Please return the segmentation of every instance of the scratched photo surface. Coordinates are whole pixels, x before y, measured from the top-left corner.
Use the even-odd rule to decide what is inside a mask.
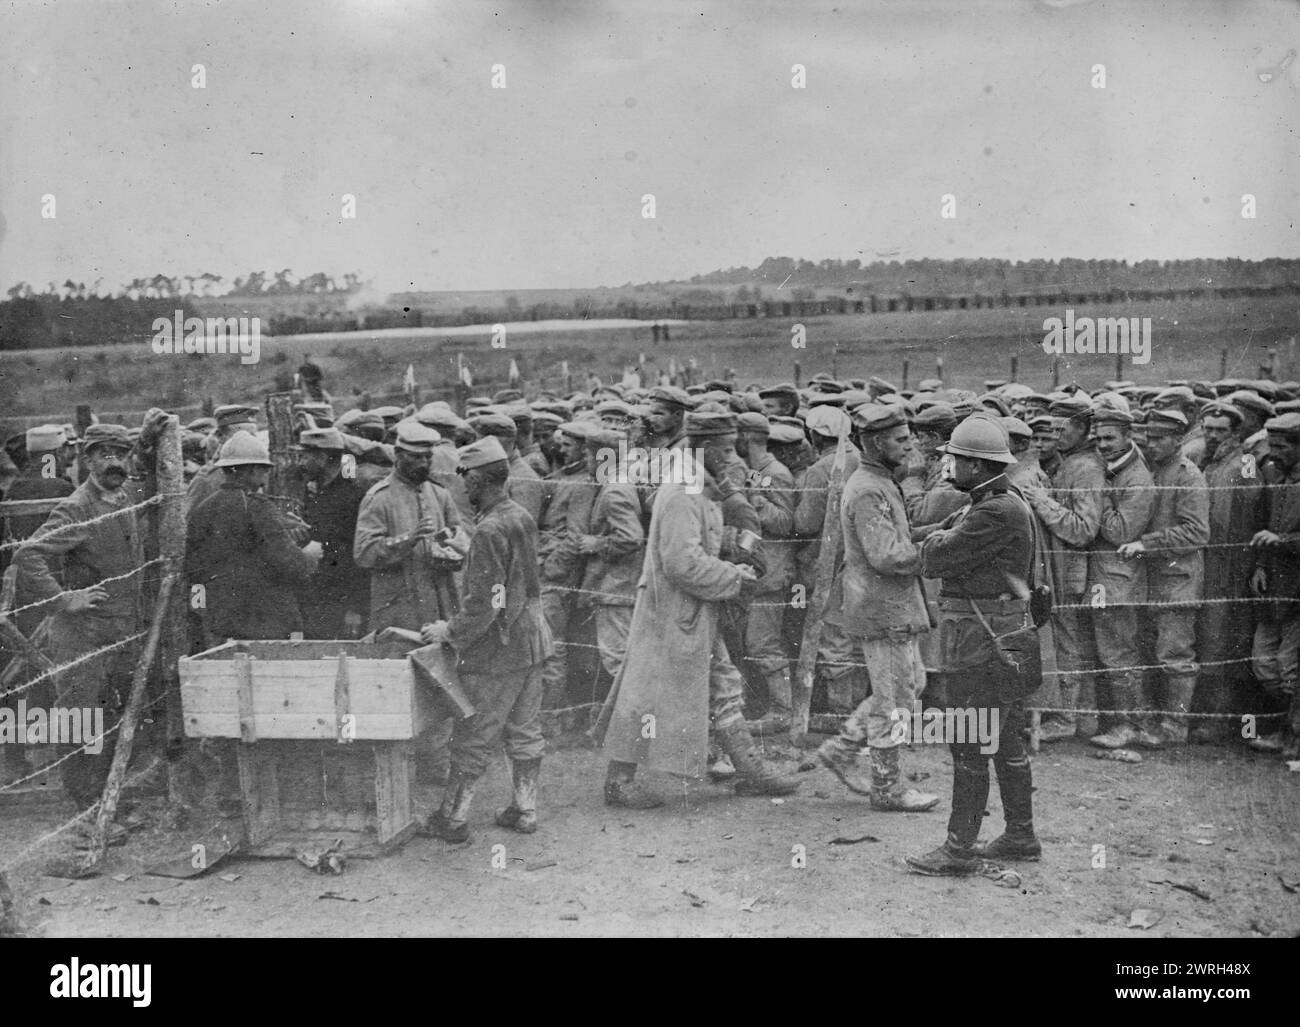
[[[197,5],[73,2],[7,8],[0,44],[0,937],[785,936],[1283,937],[1300,930],[1300,60],[1300,6],[1292,2],[1095,0],[466,4],[362,0]]]

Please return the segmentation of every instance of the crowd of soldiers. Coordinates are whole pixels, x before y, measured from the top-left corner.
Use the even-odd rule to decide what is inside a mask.
[[[734,380],[525,397],[517,388],[468,399],[459,414],[446,401],[336,413],[329,402],[296,406],[295,497],[266,494],[271,462],[257,407],[233,402],[183,428],[188,520],[184,574],[202,597],[191,614],[193,651],[230,639],[365,638],[393,629],[453,648],[478,714],[437,730],[428,751],[445,759],[446,795],[428,830],[452,842],[465,839],[471,798],[495,744],[503,743],[513,769],[513,800],[496,819],[514,830],[535,831],[541,708],[604,699],[595,731],[610,759],[604,794],[608,804],[646,809],[663,801],[634,777],[639,765],[735,780],[738,794],[790,795],[797,782],[772,770],[753,743],[789,732],[797,711],[794,675],[813,598],[820,602],[812,711],[844,717],[841,731],[818,751],[821,761],[879,811],[933,810],[940,798],[903,787],[894,710],[944,705],[963,689],[933,630],[958,600],[937,579],[970,571],[948,547],[976,495],[954,475],[953,458],[979,459],[1032,510],[1033,566],[1023,578],[1012,561],[980,597],[1017,604],[1042,584],[1054,603],[1040,628],[1044,684],[1035,697],[1043,743],[1078,737],[1109,751],[1243,740],[1254,750],[1296,758],[1300,721],[1300,383],[1224,380],[1037,392],[1023,383],[988,381],[982,394],[928,379],[911,391],[877,378],[841,380],[820,373],[804,384],[738,387]],[[150,454],[165,414],[153,410],[139,429],[95,423],[77,440],[68,425],[42,425],[8,440],[4,499],[60,499],[52,515],[11,515],[5,524],[18,626],[56,665],[94,654],[43,684],[56,704],[119,706],[138,643],[98,651],[141,632],[149,519],[121,511],[153,494]],[[69,795],[89,804],[102,785],[113,746],[97,756],[80,753],[63,770]],[[678,451],[699,460],[700,487],[636,472],[651,454]],[[573,683],[579,639],[591,638],[600,658],[596,683]],[[961,538],[976,562],[999,528]],[[1015,780],[1023,753],[997,765]],[[26,671],[14,660],[4,680],[11,687]],[[828,514],[828,497],[842,487],[841,508]]]

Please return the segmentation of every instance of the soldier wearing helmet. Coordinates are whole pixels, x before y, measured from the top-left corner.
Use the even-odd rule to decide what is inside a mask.
[[[1016,657],[1005,653],[999,639],[1033,626],[1029,605],[1034,540],[1033,513],[1007,480],[1007,471],[1014,463],[1004,429],[993,419],[976,414],[957,426],[943,452],[953,458],[953,485],[970,496],[970,506],[954,514],[920,544],[920,568],[926,577],[942,578],[939,602],[941,653],[951,707],[975,711],[975,722],[992,728],[989,739],[949,738],[953,759],[952,809],[945,842],[932,852],[906,858],[913,871],[930,875],[958,875],[977,871],[981,859],[1037,859],[1042,851],[1033,829],[1031,767],[1020,735],[1025,723],[1024,699],[1040,682],[1028,659],[1024,671],[1013,665]],[[1006,832],[983,846],[976,844],[988,798],[990,747],[1002,801]],[[1024,645],[1037,645],[1037,636],[1030,629]]]
[[[201,610],[204,627],[212,644],[225,639],[282,639],[304,628],[297,596],[316,569],[322,550],[319,542],[297,545],[271,499],[262,492],[272,465],[265,445],[242,430],[231,437],[222,447],[215,466],[223,471],[224,480],[218,489],[191,509],[188,522],[185,566],[191,585],[202,585],[204,606]]]

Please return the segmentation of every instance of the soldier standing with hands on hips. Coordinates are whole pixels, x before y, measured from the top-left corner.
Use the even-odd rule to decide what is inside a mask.
[[[950,705],[976,711],[975,724],[990,724],[992,753],[1006,824],[1005,834],[983,846],[976,843],[989,794],[988,752],[977,739],[950,740],[954,774],[951,812],[946,841],[933,851],[905,860],[914,872],[937,876],[968,874],[979,870],[982,859],[1038,859],[1042,851],[1033,829],[1031,768],[1021,735],[1025,722],[1024,698],[1041,683],[1041,663],[1034,659],[1038,642],[1029,600],[1034,540],[1033,513],[1007,480],[1006,468],[1014,463],[1004,429],[990,418],[974,414],[956,428],[943,451],[954,458],[953,485],[970,495],[971,505],[952,515],[920,545],[921,574],[943,580],[939,600],[941,661],[948,680]]]

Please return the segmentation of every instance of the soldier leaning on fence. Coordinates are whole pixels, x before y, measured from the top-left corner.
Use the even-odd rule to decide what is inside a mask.
[[[543,673],[544,704],[547,709],[564,706],[567,695],[568,662],[565,644],[582,575],[582,560],[575,547],[563,544],[569,534],[582,532],[590,520],[590,507],[595,495],[595,485],[589,472],[585,446],[586,436],[600,428],[594,420],[562,423],[556,432],[561,452],[556,467],[544,481],[545,493],[538,537],[542,609],[554,642],[554,654],[547,660]]]
[[[1148,688],[1142,698],[1144,707],[1163,710],[1165,715],[1148,717],[1139,728],[1138,744],[1153,748],[1186,743],[1197,672],[1195,645],[1196,605],[1164,605],[1169,604],[1195,604],[1202,598],[1203,576],[1202,548],[1209,539],[1209,500],[1202,473],[1182,451],[1188,420],[1180,410],[1171,407],[1150,409],[1147,416],[1145,453],[1155,488],[1151,520],[1141,538],[1118,548],[1121,558],[1146,562],[1147,607],[1138,621],[1153,638],[1153,651],[1164,682],[1163,696]]]
[[[1196,616],[1197,651],[1201,664],[1196,701],[1203,712],[1221,714],[1245,712],[1248,708],[1246,691],[1251,674],[1247,665],[1254,629],[1256,604],[1249,602],[1249,581],[1255,558],[1249,546],[1263,514],[1262,470],[1251,455],[1243,453],[1239,434],[1243,419],[1236,408],[1227,403],[1211,403],[1202,412],[1205,463],[1202,468],[1209,498],[1209,544],[1204,553],[1204,598],[1222,601],[1203,605]],[[1206,742],[1223,740],[1236,734],[1233,723],[1225,719],[1208,719],[1192,728],[1191,740]]]
[[[586,470],[595,490],[590,498],[570,508],[576,513],[579,508],[587,512],[585,524],[571,516],[562,546],[575,552],[583,566],[580,588],[574,598],[574,611],[590,609],[595,620],[596,638],[602,665],[611,678],[616,677],[625,657],[636,591],[644,553],[644,532],[640,517],[640,501],[634,486],[608,478],[613,467],[620,443],[626,443],[626,435],[615,430],[597,428],[585,437]]]
[[[239,432],[224,444],[214,466],[224,479],[219,489],[188,511],[185,569],[191,585],[203,586],[202,622],[210,645],[229,639],[283,639],[304,629],[299,597],[317,568],[321,553],[321,544],[292,537],[272,499],[262,492],[272,466],[265,446],[248,433]]]
[[[724,411],[694,411],[686,417],[691,447],[703,450],[707,471],[703,492],[693,494],[681,483],[666,483],[657,491],[626,658],[603,709],[594,735],[610,759],[603,792],[607,806],[644,809],[662,805],[664,800],[634,780],[639,765],[693,777],[705,770],[710,722],[735,769],[738,795],[791,795],[799,782],[774,775],[759,758],[743,720],[743,681],[721,637],[718,620],[722,601],[750,594],[757,577],[754,568],[718,558],[725,530],[720,504],[739,487],[720,478],[734,453],[735,417]]]
[[[22,501],[60,499],[72,494],[75,488],[66,476],[69,460],[65,445],[65,434],[61,425],[48,424],[29,429],[25,434],[25,445],[28,461],[5,495],[7,501]],[[6,517],[2,539],[11,543],[28,539],[46,520],[44,514],[11,514]],[[29,637],[46,614],[39,608],[19,613],[16,624],[24,635]],[[16,587],[13,607],[20,608],[37,601],[21,587]],[[0,555],[0,570],[9,567],[13,549],[5,549]]]
[[[214,412],[217,427],[207,442],[209,455],[208,462],[195,473],[187,488],[187,507],[191,510],[203,500],[217,491],[222,485],[224,478],[216,463],[219,449],[240,430],[254,436],[257,431],[256,421],[258,409],[253,406],[238,404],[218,406]]]
[[[845,484],[840,511],[844,545],[843,600],[839,610],[826,613],[855,642],[857,662],[865,664],[871,694],[859,704],[835,738],[821,745],[817,757],[852,790],[869,796],[873,810],[906,812],[931,810],[939,801],[938,796],[903,787],[896,710],[910,714],[926,683],[918,639],[930,626],[919,578],[919,554],[912,542],[901,490],[892,478],[896,469],[905,463],[913,445],[903,409],[895,405],[863,404],[854,409],[852,416],[861,454],[860,464]],[[858,760],[864,751],[870,756],[870,778],[863,776]]]
[[[801,645],[807,601],[813,597],[826,520],[828,497],[833,478],[845,483],[859,467],[859,453],[855,446],[846,441],[843,466],[836,476],[835,463],[840,438],[847,439],[851,431],[851,419],[842,409],[823,404],[809,411],[806,422],[818,456],[806,474],[796,501],[793,536],[807,541],[796,549],[796,580],[805,588],[805,605],[786,612],[797,614],[797,639]],[[835,618],[824,616],[838,610],[842,601],[842,559],[836,558],[825,598],[816,666],[818,675],[826,683],[827,703],[830,713],[848,714],[855,705],[855,682],[861,682],[859,700],[866,695],[865,674],[849,664],[859,662],[855,645]],[[835,546],[842,549],[842,536],[837,509],[832,515],[831,526]]]
[[[1120,548],[1141,539],[1150,521],[1155,499],[1152,477],[1132,437],[1133,415],[1104,403],[1093,407],[1093,421],[1097,452],[1105,464],[1099,531],[1089,555],[1089,598],[1099,665],[1106,676],[1109,696],[1098,687],[1098,707],[1111,710],[1111,720],[1105,731],[1089,739],[1097,747],[1112,749],[1128,746],[1138,739],[1139,733],[1130,711],[1137,709],[1141,693],[1141,671],[1130,669],[1142,664],[1137,639],[1138,625],[1137,606],[1147,600],[1146,563],[1120,556]]]
[[[766,448],[772,428],[764,414],[748,411],[737,416],[737,453],[747,463],[746,495],[759,520],[766,566],[747,615],[744,653],[751,669],[766,685],[766,711],[760,719],[749,722],[747,727],[769,735],[789,731],[791,714],[791,686],[789,656],[783,645],[782,620],[791,598],[795,556],[792,534],[794,515],[793,476]]]
[[[439,438],[438,433],[417,423],[406,423],[398,430],[394,451],[395,465],[389,476],[366,492],[359,509],[353,554],[357,566],[370,571],[370,629],[377,632],[391,626],[417,631],[425,624],[451,617],[459,603],[454,575],[469,544],[459,513],[448,490],[428,480],[433,449]]]
[[[313,487],[306,498],[303,517],[309,527],[312,539],[321,544],[321,560],[303,597],[304,633],[307,638],[320,639],[358,638],[366,633],[370,598],[369,573],[355,565],[353,551],[358,513],[363,496],[354,479],[345,476],[343,466],[345,448],[342,434],[334,428],[306,430],[300,434],[301,461],[306,481]]]
[[[1096,699],[1092,672],[1099,666],[1091,610],[1075,608],[1088,602],[1089,551],[1100,529],[1102,496],[1105,480],[1105,465],[1089,439],[1092,422],[1090,404],[1085,400],[1064,399],[1052,405],[1051,414],[1062,422],[1056,451],[1060,459],[1048,490],[1027,486],[1022,492],[1041,522],[1053,565],[1052,579],[1055,601],[1051,621],[1058,671],[1058,708],[1067,711],[1044,715],[1039,738],[1045,743],[1087,734],[1073,710],[1081,704],[1090,708]]]
[[[16,552],[15,563],[22,592],[38,600],[49,600],[44,653],[57,667],[140,632],[142,624],[142,574],[100,585],[101,581],[127,574],[143,565],[145,556],[137,511],[108,516],[130,506],[124,487],[131,444],[126,427],[98,423],[87,428],[81,448],[89,474],[85,481],[56,507],[36,534]],[[130,690],[131,676],[140,645],[135,641],[71,668],[55,676],[55,708],[83,710],[103,706],[105,731],[115,727]],[[95,803],[106,781],[116,743],[116,733],[107,736],[98,755],[82,752],[63,763],[62,778],[66,793],[82,807]]]
[[[452,842],[468,841],[468,816],[476,785],[486,768],[495,743],[501,738],[512,769],[513,797],[511,804],[497,813],[496,824],[527,834],[537,830],[537,789],[544,744],[540,721],[543,663],[552,653],[552,642],[541,608],[536,525],[524,509],[506,495],[508,456],[498,440],[488,436],[460,450],[460,470],[477,517],[466,560],[461,608],[450,620],[426,624],[422,630],[426,643],[448,642],[455,650],[462,684],[476,711],[471,717],[456,722],[450,742],[451,772],[440,808],[432,815],[426,829],[433,836]]]
[[[1281,476],[1266,492],[1267,524],[1250,540],[1257,564],[1251,576],[1251,588],[1256,596],[1273,600],[1268,603],[1258,603],[1252,654],[1255,676],[1266,693],[1284,712],[1280,729],[1254,738],[1249,745],[1258,752],[1281,753],[1288,759],[1297,759],[1300,736],[1300,413],[1288,412],[1265,422],[1270,456]]]
[[[926,576],[943,579],[939,602],[943,666],[948,676],[949,702],[959,710],[974,710],[977,722],[997,731],[990,740],[1006,828],[1004,834],[983,846],[976,844],[989,797],[989,753],[978,738],[950,739],[953,764],[952,808],[945,842],[934,851],[905,860],[914,871],[931,875],[956,875],[978,871],[982,859],[1038,859],[1042,851],[1033,828],[1032,771],[1021,737],[1025,721],[1024,699],[1039,684],[1031,668],[1022,673],[1005,660],[1024,659],[1023,651],[1004,658],[994,636],[1006,636],[1008,645],[1016,631],[1029,647],[1037,644],[1027,598],[1034,532],[1031,512],[1006,479],[1005,469],[1013,460],[999,426],[986,417],[970,417],[955,430],[944,450],[954,458],[954,484],[970,494],[971,506],[955,514],[920,544],[920,565]]]

